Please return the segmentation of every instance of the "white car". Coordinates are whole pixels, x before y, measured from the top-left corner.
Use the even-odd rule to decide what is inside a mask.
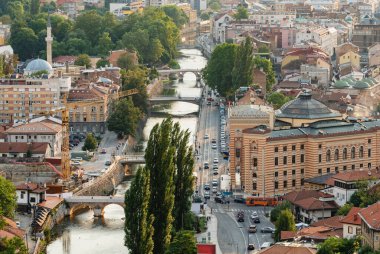
[[[209,139],[209,135],[207,134],[205,134],[204,137],[204,139]]]
[[[213,162],[214,164],[218,164],[219,162],[218,158],[214,158]]]
[[[217,145],[216,144],[212,144],[212,149],[217,149]]]

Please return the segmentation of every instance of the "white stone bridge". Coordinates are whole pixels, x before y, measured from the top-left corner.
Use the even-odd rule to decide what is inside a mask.
[[[169,102],[180,101],[186,102],[199,105],[198,104],[200,103],[201,99],[200,97],[191,97],[173,96],[157,96],[148,99],[151,104],[165,103]]]
[[[180,81],[184,80],[183,79],[184,74],[190,72],[195,74],[197,83],[201,81],[201,69],[159,69],[161,70],[157,70],[160,76],[162,76],[168,78],[170,74],[177,74]]]
[[[75,215],[75,212],[81,209],[89,208],[89,209],[93,210],[95,218],[96,217],[100,217],[104,215],[104,208],[109,205],[112,204],[116,204],[122,207],[125,207],[124,201],[124,197],[104,196],[73,196],[65,198],[65,200],[67,207],[67,214],[71,216]]]
[[[144,157],[145,153],[132,153],[134,154],[129,154],[122,156],[121,155],[120,163],[123,164],[145,164],[145,159]]]

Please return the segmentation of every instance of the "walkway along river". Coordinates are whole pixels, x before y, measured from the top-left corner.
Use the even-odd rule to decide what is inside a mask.
[[[105,254],[128,253],[127,249],[124,245],[124,233],[123,229],[124,223],[124,212],[121,206],[115,205],[110,205],[105,208],[105,214],[103,218],[95,218],[92,211],[86,210],[72,218],[66,218],[61,224],[57,226],[58,232],[58,237],[47,246],[47,254],[85,254],[89,253],[94,254]],[[181,67],[185,69],[201,69],[206,65],[207,61],[202,55],[200,51],[195,49],[184,49],[180,52],[184,55],[178,61]],[[196,80],[196,76],[192,73],[186,73],[183,82],[175,81],[173,87],[179,96],[188,97],[195,97],[200,96],[201,88],[195,88]],[[198,111],[198,105],[182,102],[174,102],[164,111],[174,116]],[[196,129],[198,118],[192,115],[191,117],[173,118],[174,121],[178,121],[183,129],[188,128],[192,134],[190,142],[194,142],[194,136]],[[160,117],[150,117],[147,122],[143,132],[145,141],[149,138],[149,133],[155,124],[160,122],[164,119]],[[128,179],[117,187],[115,195],[123,195],[129,187],[131,179]]]

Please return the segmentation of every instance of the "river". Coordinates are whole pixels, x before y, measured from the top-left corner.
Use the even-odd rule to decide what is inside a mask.
[[[73,218],[65,218],[63,222],[57,226],[58,233],[58,237],[47,246],[47,254],[105,254],[128,253],[127,249],[124,245],[124,233],[123,229],[124,223],[123,219],[124,215],[123,209],[117,205],[110,205],[105,208],[105,213],[103,218],[95,218],[92,211],[86,210],[77,215]],[[196,69],[201,69],[206,65],[207,61],[202,55],[200,51],[195,49],[184,49],[180,51],[183,56],[177,60],[181,68]],[[195,87],[196,81],[196,76],[192,73],[185,73],[183,82],[174,81],[172,85],[178,95],[186,97],[186,96],[193,97],[200,96],[201,89]],[[182,102],[174,102],[164,111],[173,115],[181,115],[198,111],[198,106],[194,104]],[[191,117],[173,118],[174,121],[179,122],[182,129],[188,129],[191,133],[191,138],[190,142],[193,143],[197,124],[197,117],[193,116]],[[143,132],[143,136],[146,141],[149,137],[149,133],[156,123],[160,122],[165,118],[157,117],[150,117],[147,122]],[[130,184],[130,179],[128,179],[116,187],[116,195],[123,195]]]

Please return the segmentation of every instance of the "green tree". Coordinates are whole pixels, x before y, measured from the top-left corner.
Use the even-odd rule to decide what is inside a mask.
[[[75,28],[83,31],[88,41],[92,42],[91,43],[90,48],[92,44],[92,46],[96,46],[97,43],[99,38],[102,33],[103,28],[102,23],[102,16],[99,14],[94,10],[92,11],[84,12],[76,18],[75,27]]]
[[[221,5],[219,1],[214,1],[210,3],[209,7],[214,11],[219,11],[221,9]]]
[[[341,238],[331,237],[327,239],[322,243],[318,245],[318,249],[317,254],[327,254],[346,253],[355,253],[360,245],[356,242],[360,241],[357,239],[347,239]]]
[[[109,61],[107,59],[101,58],[101,59],[97,61],[96,65],[96,69],[97,68],[108,66],[110,65]]]
[[[170,244],[166,254],[196,254],[197,252],[196,242],[195,240],[194,233],[191,231],[180,231],[175,234],[173,241]]]
[[[203,14],[202,12],[200,16],[201,20],[209,20],[210,19],[210,15],[206,12],[203,12]]]
[[[137,89],[138,89],[138,93],[131,96],[134,105],[140,109],[143,112],[147,113],[148,109],[148,101],[147,82],[148,72],[146,68],[142,67],[137,67],[132,70],[123,71],[121,72],[122,76],[122,90]]]
[[[287,102],[291,100],[291,98],[286,96],[283,94],[279,92],[273,92],[267,97],[267,101],[273,105],[275,109],[278,109]]]
[[[189,144],[190,133],[188,130],[184,131],[180,129],[178,121],[172,128],[172,146],[176,148],[175,158],[174,159],[176,167],[174,178],[175,190],[173,217],[174,217],[174,226],[176,230],[184,229],[184,222],[186,214],[190,212],[191,207],[191,203],[190,199],[192,195],[193,191],[193,183],[194,179],[193,175],[194,161],[192,148]]]
[[[274,208],[272,210],[270,213],[270,219],[272,223],[276,223],[277,220],[281,212],[282,211],[287,209],[289,210],[291,209],[291,205],[290,202],[286,201],[283,202]]]
[[[38,38],[37,36],[32,29],[25,27],[21,27],[23,28],[16,28],[16,29],[12,31],[10,41],[12,46],[14,50],[18,55],[21,60],[26,60],[32,58],[36,55],[36,47],[38,42]]]
[[[127,53],[123,53],[117,60],[117,66],[123,69],[133,69],[135,66],[134,59],[132,55],[132,54]]]
[[[151,196],[149,209],[149,213],[154,216],[154,224],[153,222],[154,232],[153,238],[154,244],[154,248],[153,253],[158,254],[164,254],[170,242],[173,218],[172,214],[174,202],[174,186],[173,179],[175,168],[174,155],[175,157],[175,147],[172,146],[172,128],[173,124],[171,119],[166,119],[160,124],[156,124],[151,131],[145,154],[146,167],[150,173],[150,184]]]
[[[264,45],[260,46],[258,49],[258,53],[270,53],[270,51],[268,47]]]
[[[18,237],[14,237],[9,239],[7,238],[0,238],[0,253],[7,254],[28,254],[28,249],[27,249],[23,240],[24,239],[22,239]]]
[[[4,177],[0,176],[0,217],[3,216],[10,218],[14,217],[15,210],[17,205],[16,200],[16,192],[15,187],[12,182],[8,181]]]
[[[97,147],[98,144],[97,140],[92,133],[88,133],[85,140],[84,145],[82,149],[82,150],[86,151],[86,150],[90,151],[94,151]]]
[[[150,198],[150,188],[149,190],[150,183],[149,172],[145,167],[140,167],[134,179],[131,184],[131,187],[126,191],[125,198],[125,244],[129,249],[131,254],[153,254],[153,240],[152,238],[154,231],[152,224],[154,220],[153,215],[148,213],[149,202]]]
[[[261,69],[259,68],[263,68],[263,70],[266,74],[266,89],[267,93],[270,93],[272,91],[272,87],[275,82],[276,82],[275,75],[271,61],[267,59],[259,57],[255,57],[254,60],[255,67]]]
[[[215,89],[224,97],[231,97],[234,93],[236,91],[236,87],[233,86],[232,79],[232,71],[234,67],[234,63],[237,47],[236,45],[232,44],[226,44],[226,43],[217,46],[212,53],[211,57],[206,66],[202,71],[203,77],[207,85],[213,89]]]
[[[346,216],[349,212],[353,206],[353,204],[347,203],[346,204],[339,208],[339,211],[338,209],[337,215],[342,215]]]
[[[244,86],[251,86],[253,81],[253,69],[254,65],[253,60],[253,45],[251,37],[248,36],[242,44],[238,46],[236,55],[234,61],[234,66],[232,72],[232,82],[234,87],[237,88]]]
[[[39,14],[40,10],[40,1],[38,0],[31,0],[30,13],[31,15],[35,15]]]
[[[86,54],[80,54],[75,61],[74,64],[80,66],[85,66],[86,68],[90,68],[91,66],[91,62],[90,57]]]
[[[234,14],[234,18],[237,20],[248,19],[248,13],[247,9],[243,6],[239,5],[237,9],[237,13]]]
[[[12,19],[13,20],[18,19],[22,19],[24,16],[24,7],[21,1],[9,1],[7,5],[7,13]]]
[[[379,193],[375,191],[370,191],[369,188],[369,181],[367,180],[360,180],[355,183],[357,190],[353,194],[350,199],[350,204],[351,202],[354,206],[361,207],[365,207],[369,205],[373,204],[379,200],[380,200],[380,193]]]
[[[108,32],[104,32],[100,37],[97,46],[98,46],[98,50],[97,52],[99,55],[106,56],[108,55],[110,50],[112,49],[113,45],[113,43],[109,33]]]
[[[142,116],[141,112],[139,108],[135,107],[132,101],[127,98],[116,102],[113,108],[111,115],[107,121],[108,129],[116,132],[120,135],[130,135],[134,136],[137,130],[138,122]]]
[[[280,241],[280,237],[281,231],[296,231],[296,229],[294,217],[292,213],[289,209],[286,209],[281,211],[278,218],[276,222],[275,239],[275,241]]]
[[[162,7],[161,7],[167,16],[171,18],[174,23],[175,23],[177,27],[181,28],[182,26],[188,22],[188,18],[182,9],[175,5],[166,5]]]

